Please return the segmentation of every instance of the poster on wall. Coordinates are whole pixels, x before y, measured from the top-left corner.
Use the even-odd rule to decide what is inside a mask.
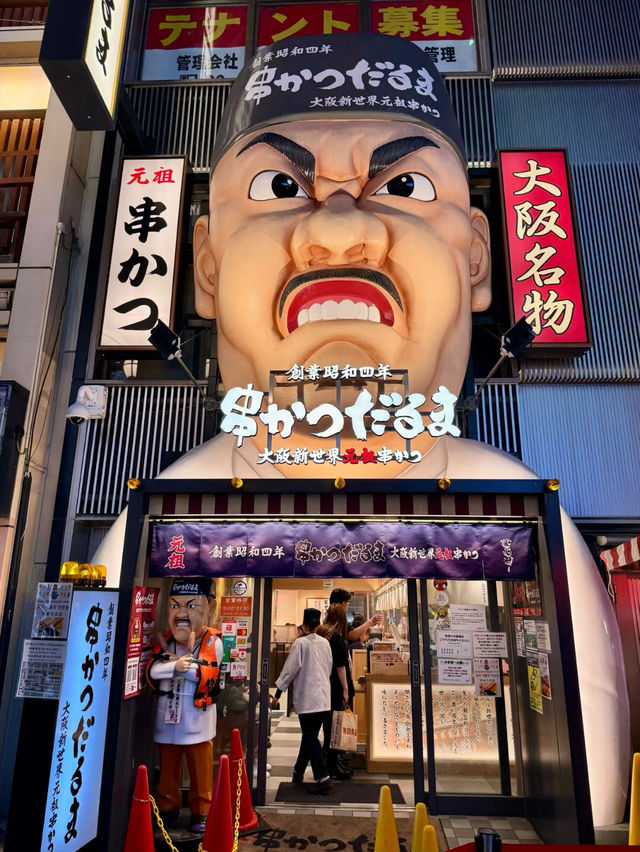
[[[529,696],[529,704],[532,709],[542,715],[543,711],[541,681],[541,674],[539,664],[539,656],[537,652],[528,651],[527,656],[527,668]]]
[[[371,30],[378,33],[409,39],[418,45],[433,62],[441,73],[478,71],[478,65],[472,0],[441,0],[437,2],[390,3],[382,0],[371,4]]]
[[[450,614],[451,629],[460,629],[468,631],[486,631],[487,627],[486,622],[486,611],[484,605],[480,604],[451,604],[449,608]]]
[[[127,699],[139,694],[145,686],[146,682],[145,672],[156,641],[156,612],[159,588],[138,586],[134,588],[130,614],[124,692],[124,698]]]
[[[273,45],[275,49],[281,40],[294,36],[323,35],[334,33],[354,33],[359,31],[359,7],[357,3],[329,3],[302,3],[264,6],[259,10],[258,27],[258,46]],[[287,48],[282,49],[288,52]]]
[[[472,634],[473,638],[473,657],[507,657],[507,650],[506,633],[502,632],[487,632],[477,631]]]
[[[549,659],[548,654],[539,651],[538,656],[538,663],[540,672],[541,688],[541,693],[543,698],[550,700],[552,699],[552,695],[550,679],[549,664]]]
[[[465,632],[456,632],[449,630],[436,630],[436,650],[438,657],[461,658],[470,658],[473,656],[472,649],[472,634]]]
[[[183,5],[176,7],[151,8],[148,15],[147,30],[140,79],[145,80],[233,80],[245,63],[247,16],[247,7],[242,5],[224,6],[206,6]]]
[[[66,653],[66,641],[53,642],[46,640],[24,640],[23,649],[16,694],[16,698],[59,699]]]
[[[70,621],[65,668],[59,703],[45,814],[41,852],[76,852],[96,837],[100,798],[100,786],[95,779],[100,779],[102,772],[112,667],[112,653],[118,598],[118,591],[83,590],[74,592]]]
[[[117,349],[155,350],[147,338],[159,319],[171,327],[173,322],[175,287],[178,265],[178,251],[186,169],[186,157],[157,157],[139,158],[127,157],[122,160],[119,192],[99,349]]]
[[[442,684],[472,684],[472,659],[450,659],[438,657],[438,682]]]
[[[67,637],[69,615],[73,590],[73,583],[43,583],[38,583],[31,634],[32,639],[63,639]]]
[[[493,658],[474,658],[474,693],[476,697],[499,697],[502,693],[500,674],[500,660]]]
[[[503,150],[498,152],[498,163],[501,182],[508,275],[507,279],[512,323],[525,316],[536,335],[532,350],[570,349],[573,354],[581,354],[591,346],[591,333],[577,232],[574,206],[566,150]]]

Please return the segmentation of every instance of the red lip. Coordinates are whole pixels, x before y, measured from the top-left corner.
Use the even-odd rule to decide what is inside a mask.
[[[364,280],[340,278],[314,281],[300,288],[290,304],[287,316],[287,326],[289,334],[298,327],[297,319],[299,312],[315,303],[321,303],[331,300],[339,302],[347,299],[358,302],[363,302],[369,306],[374,306],[379,310],[381,323],[393,327],[393,311],[391,305],[378,288]]]

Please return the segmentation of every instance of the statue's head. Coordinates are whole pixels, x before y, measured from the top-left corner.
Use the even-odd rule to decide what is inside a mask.
[[[409,371],[409,390],[430,397],[440,384],[457,394],[464,376],[469,352],[472,311],[484,310],[490,303],[488,224],[484,214],[470,206],[465,153],[458,126],[441,78],[425,54],[408,40],[366,34],[293,38],[258,52],[233,86],[213,152],[209,216],[197,221],[194,237],[197,312],[217,319],[219,365],[225,387],[253,385],[268,390],[269,370],[288,370],[293,364],[388,365]]]

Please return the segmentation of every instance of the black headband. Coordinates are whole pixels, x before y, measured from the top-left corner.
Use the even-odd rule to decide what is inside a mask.
[[[386,118],[411,122],[430,129],[453,146],[465,169],[467,164],[463,141],[447,91],[435,65],[421,49],[407,39],[376,34],[360,33],[287,38],[273,46],[261,48],[242,70],[233,85],[221,120],[212,154],[211,169],[212,174],[222,156],[234,143],[247,134],[275,124],[294,120]]]

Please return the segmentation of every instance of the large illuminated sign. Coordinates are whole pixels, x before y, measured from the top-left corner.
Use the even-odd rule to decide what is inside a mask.
[[[177,268],[177,258],[186,165],[184,157],[123,158],[120,186],[100,343],[100,348],[153,349],[149,342],[149,333],[160,318],[166,325],[172,326]]]
[[[501,179],[511,316],[514,322],[524,316],[537,334],[531,349],[572,349],[581,352],[591,345],[591,334],[584,288],[566,151],[562,150],[499,151],[498,158]]]
[[[420,451],[411,449],[410,441],[426,430],[433,438],[448,434],[458,438],[461,430],[454,424],[456,396],[441,385],[431,398],[434,406],[429,412],[422,410],[427,398],[422,393],[408,393],[408,378],[406,370],[392,370],[389,365],[380,363],[376,366],[304,365],[295,364],[287,372],[272,371],[270,394],[257,389],[250,383],[245,387],[234,387],[227,392],[219,407],[223,414],[221,431],[237,436],[237,447],[242,446],[244,439],[259,435],[259,421],[266,427],[267,445],[258,458],[258,464],[336,464],[340,461],[352,464],[420,462],[422,457]],[[303,385],[310,382],[334,382],[336,390],[336,403],[322,402],[309,409],[300,398],[283,408],[273,401],[273,391],[278,377],[284,376],[288,382]],[[325,449],[316,447],[272,448],[272,436],[288,439],[297,423],[318,428],[310,433],[315,438],[335,440],[335,446]],[[364,446],[360,452],[354,447],[341,450],[341,438],[344,432],[357,441],[365,443],[370,436],[383,436],[388,430],[406,441],[406,447],[393,449],[385,446],[373,451]],[[395,390],[381,391],[376,399],[366,387],[362,388],[351,405],[341,408],[338,403],[342,386],[364,381],[385,384],[400,384],[405,393]]]
[[[40,63],[77,130],[110,130],[114,128],[129,0],[50,0],[47,20],[40,53]]]
[[[76,852],[97,836],[97,826],[100,801],[100,780],[102,773],[118,599],[118,591],[84,590],[74,592],[70,619],[64,675],[59,702],[41,848],[41,852]]]

